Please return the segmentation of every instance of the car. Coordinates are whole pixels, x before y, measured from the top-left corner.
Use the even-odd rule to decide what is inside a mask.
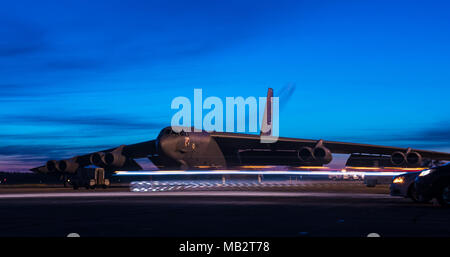
[[[415,202],[421,202],[424,200],[422,199],[418,199],[414,183],[416,178],[420,173],[420,171],[418,172],[409,172],[398,175],[393,177],[393,179],[390,185],[390,195],[393,196],[403,196],[403,197],[412,199]]]
[[[416,177],[414,183],[418,199],[425,201],[428,201],[435,198],[441,206],[446,207],[450,207],[450,163],[440,166],[424,170]]]

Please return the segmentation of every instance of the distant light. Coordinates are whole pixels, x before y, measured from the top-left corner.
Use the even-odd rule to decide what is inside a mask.
[[[277,166],[273,166],[259,165],[260,166],[256,165],[248,165],[244,166],[240,166],[240,168],[247,169],[261,169],[270,168],[274,168]]]
[[[366,170],[378,170],[381,168],[377,167],[352,167],[350,166],[346,168],[351,169]]]
[[[426,167],[421,167],[411,168],[395,167],[385,167],[385,169],[395,170],[410,171],[418,171],[428,168]]]
[[[304,169],[329,169],[328,167],[320,166],[299,166],[295,168]]]

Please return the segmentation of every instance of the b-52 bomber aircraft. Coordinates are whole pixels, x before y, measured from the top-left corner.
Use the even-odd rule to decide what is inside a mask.
[[[437,161],[450,161],[450,153],[414,149],[354,143],[279,137],[275,143],[265,143],[259,139],[264,135],[221,132],[185,132],[190,130],[176,130],[171,127],[165,127],[154,140],[107,149],[58,161],[50,160],[43,166],[30,169],[34,172],[70,176],[75,174],[84,167],[92,165],[103,168],[109,174],[119,170],[143,170],[139,164],[134,159],[147,158],[161,170],[221,169],[233,169],[244,166],[272,165],[289,166],[322,166],[332,161],[332,154],[350,154],[347,165],[355,163],[359,166],[374,167],[417,167],[428,166]],[[273,96],[273,90],[269,88],[263,121],[263,126],[270,126],[272,117],[271,100]]]

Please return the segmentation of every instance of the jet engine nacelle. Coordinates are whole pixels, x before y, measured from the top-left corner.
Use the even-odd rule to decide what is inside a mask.
[[[422,157],[419,153],[412,151],[406,154],[406,162],[410,165],[416,165],[418,166],[422,164]]]
[[[402,152],[393,152],[391,156],[391,160],[392,164],[400,166],[401,165],[405,164],[406,160],[406,155]]]
[[[107,152],[104,156],[104,163],[108,166],[121,167],[125,164],[126,158],[126,157],[119,152],[113,152],[115,151],[108,153]]]
[[[56,172],[57,170],[57,161],[53,160],[49,160],[48,162],[47,160],[46,167],[47,171],[50,172]]]
[[[318,146],[313,149],[313,151],[314,159],[318,162],[322,164],[326,164],[330,163],[332,159],[332,155],[330,150],[327,148],[323,146]]]
[[[406,153],[400,152],[394,152],[391,156],[391,163],[398,166],[404,165],[406,164],[412,166],[420,166],[422,163],[422,156],[418,153],[417,152],[408,150]]]
[[[101,152],[97,152],[90,155],[90,163],[96,166],[100,167],[104,167],[106,165],[104,161],[104,159],[105,153]]]
[[[73,159],[66,160],[62,160],[58,161],[56,167],[58,171],[68,173],[75,173],[79,167],[79,165],[76,161],[76,158],[71,158]]]
[[[302,162],[311,163],[327,164],[331,162],[332,158],[332,154],[330,150],[322,145],[322,141],[318,141],[320,142],[313,148],[309,147],[302,147],[298,152],[298,157]]]
[[[303,162],[310,162],[314,161],[313,149],[309,147],[302,147],[298,152],[298,158]]]
[[[101,167],[122,167],[125,163],[127,159],[127,157],[122,154],[123,149],[124,145],[117,148],[110,152],[105,153],[103,152],[99,152],[95,153],[90,156],[90,161],[93,165]]]

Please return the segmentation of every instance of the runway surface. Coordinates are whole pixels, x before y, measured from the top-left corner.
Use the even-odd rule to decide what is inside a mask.
[[[267,191],[187,191],[165,192],[130,192],[125,188],[115,188],[107,190],[75,190],[60,188],[12,188],[0,189],[0,236],[29,236],[64,237],[70,233],[77,233],[84,237],[105,237],[163,236],[173,237],[196,236],[202,237],[235,236],[258,236],[321,237],[325,236],[364,237],[370,233],[379,233],[382,237],[405,236],[450,236],[450,210],[441,208],[432,204],[414,204],[408,199],[388,196],[387,187],[367,188],[360,184],[311,184],[295,191]]]

